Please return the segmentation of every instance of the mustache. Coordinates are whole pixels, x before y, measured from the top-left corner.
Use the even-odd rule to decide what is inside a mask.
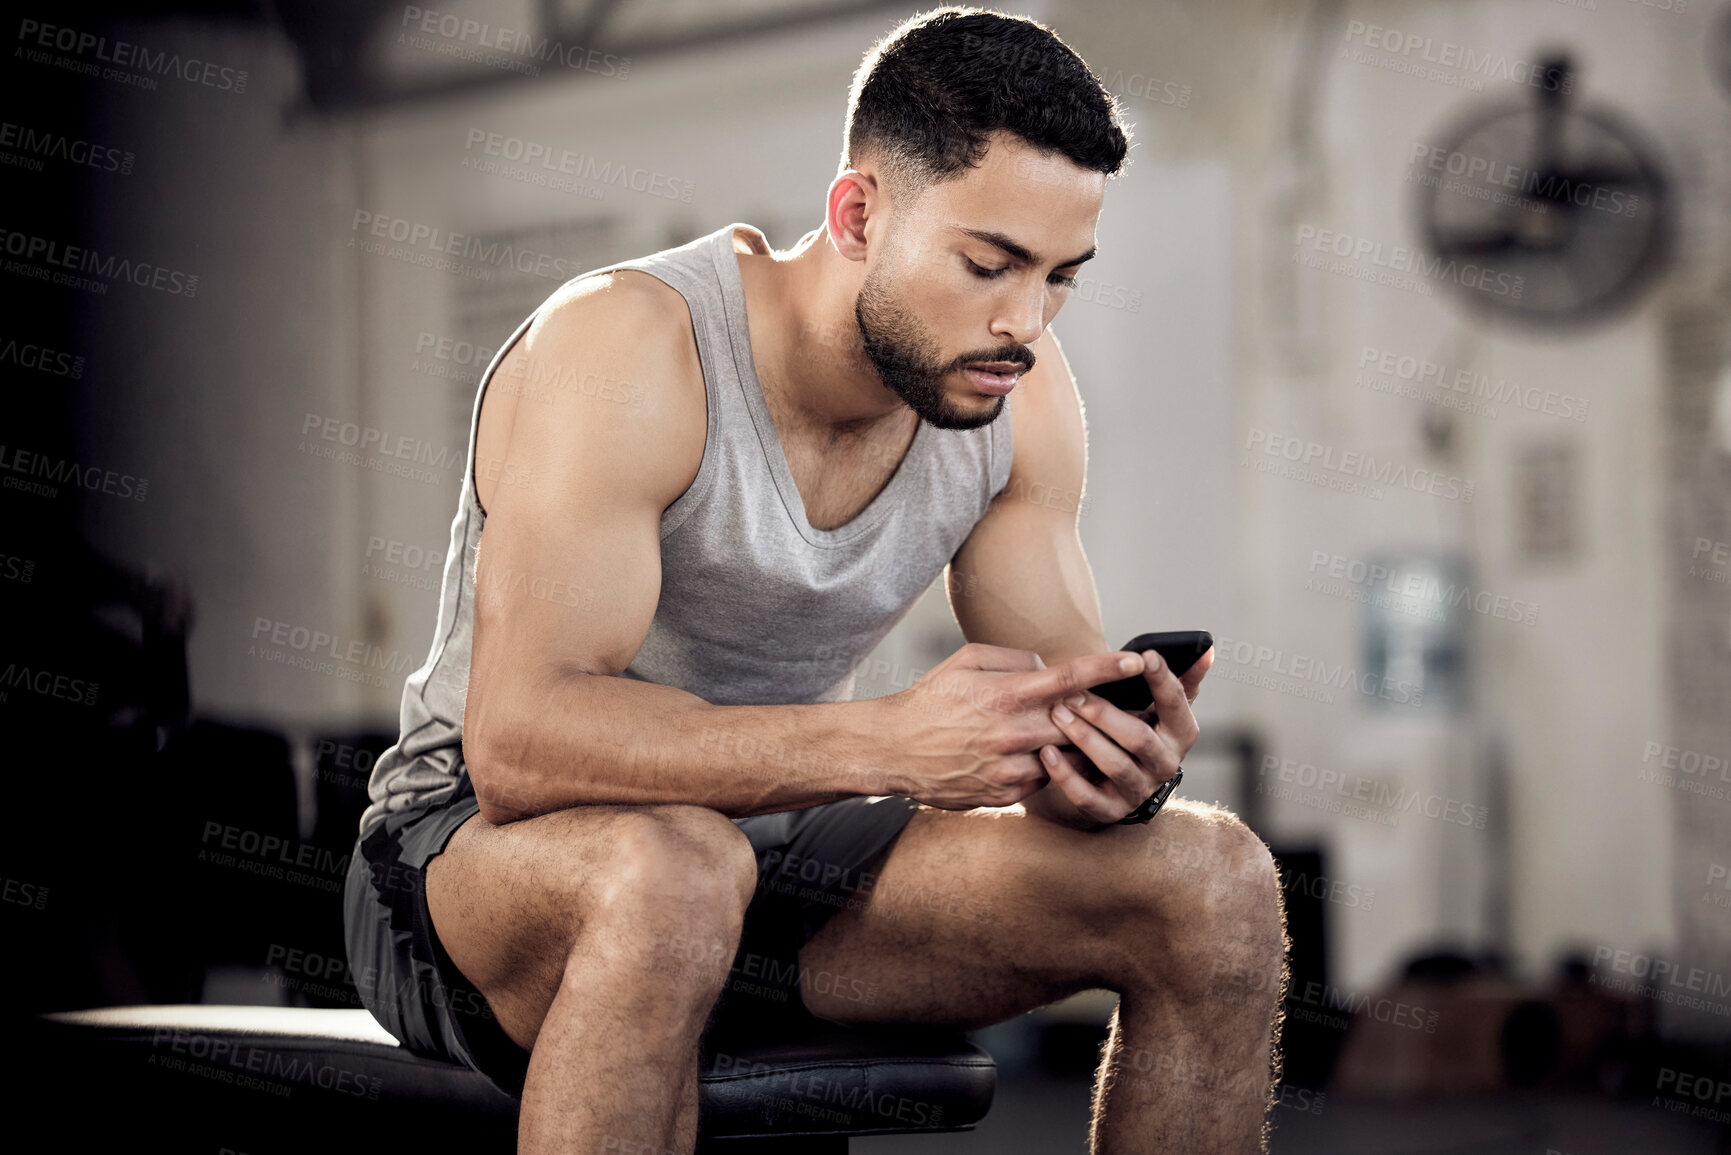
[[[1036,362],[1036,356],[1024,346],[1018,345],[1014,347],[972,352],[957,358],[953,364],[953,368],[962,369],[972,364],[998,362],[1011,362],[1021,365],[1024,371],[1031,370]]]

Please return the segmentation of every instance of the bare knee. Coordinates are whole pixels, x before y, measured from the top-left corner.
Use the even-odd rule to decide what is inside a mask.
[[[670,979],[677,972],[695,976],[726,971],[743,929],[744,912],[756,890],[756,860],[748,839],[736,825],[718,812],[697,806],[656,806],[624,809],[608,831],[605,863],[591,880],[581,924],[592,935],[604,935],[613,958],[644,965]]]
[[[1168,814],[1163,812],[1150,826],[1159,826],[1169,817],[1177,820],[1152,838],[1162,841],[1159,867],[1144,875],[1133,901],[1149,936],[1147,957],[1156,961],[1164,982],[1207,984],[1220,973],[1280,968],[1285,945],[1279,876],[1273,857],[1262,840],[1229,810],[1204,804],[1191,804]]]
[[[702,906],[740,919],[756,890],[757,864],[749,839],[739,827],[717,811],[695,805],[634,807],[621,813],[609,838],[611,854],[599,880],[602,901],[629,907],[655,908],[668,903],[680,906]]]

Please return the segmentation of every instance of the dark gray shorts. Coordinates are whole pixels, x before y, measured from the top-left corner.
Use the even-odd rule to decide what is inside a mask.
[[[372,835],[358,841],[345,882],[345,940],[351,971],[364,1004],[387,1031],[414,1053],[472,1067],[513,1096],[521,1093],[529,1055],[500,1028],[486,1000],[458,970],[433,932],[423,882],[425,864],[442,851],[457,828],[479,810],[466,777],[456,797],[437,809],[392,815]],[[759,879],[728,979],[711,1018],[710,1034],[764,1027],[770,1019],[813,1017],[803,1004],[798,951],[833,914],[856,901],[855,891],[871,889],[877,868],[919,804],[908,798],[859,796],[800,810],[733,819],[749,837],[758,860]]]

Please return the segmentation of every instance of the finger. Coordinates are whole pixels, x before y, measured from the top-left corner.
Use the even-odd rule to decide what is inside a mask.
[[[1084,692],[1063,700],[1064,704],[1092,725],[1133,760],[1147,767],[1152,766],[1164,751],[1161,738],[1154,729],[1154,724],[1139,713],[1127,712],[1100,695]]]
[[[1077,748],[1084,755],[1106,776],[1106,781],[1099,784],[1099,788],[1114,795],[1132,807],[1153,792],[1158,784],[1151,781],[1149,773],[1131,756],[1086,719],[1059,703],[1052,709],[1054,722]]]
[[[1173,738],[1184,753],[1195,740],[1197,730],[1184,686],[1160,657],[1152,652],[1148,656],[1149,669],[1145,672],[1154,700],[1154,709],[1158,718],[1156,729]]]
[[[1018,679],[1015,689],[1028,704],[1042,706],[1073,693],[1141,672],[1143,668],[1143,655],[1130,651],[1114,651],[1105,653],[1081,656]]]
[[[1212,646],[1186,672],[1180,680],[1184,687],[1187,699],[1192,703],[1197,696],[1201,682],[1214,661],[1214,650]]]
[[[1042,750],[1042,760],[1051,782],[1055,784],[1082,815],[1097,822],[1110,823],[1128,814],[1131,807],[1114,795],[1108,795],[1101,788],[1086,779],[1079,768],[1076,755],[1056,751],[1056,747],[1048,746]]]

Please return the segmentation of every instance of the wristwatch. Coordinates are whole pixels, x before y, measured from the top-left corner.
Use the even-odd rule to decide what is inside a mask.
[[[1134,810],[1114,823],[1124,825],[1147,823],[1156,815],[1183,778],[1183,770],[1180,765],[1172,778],[1160,786],[1153,794]]]

